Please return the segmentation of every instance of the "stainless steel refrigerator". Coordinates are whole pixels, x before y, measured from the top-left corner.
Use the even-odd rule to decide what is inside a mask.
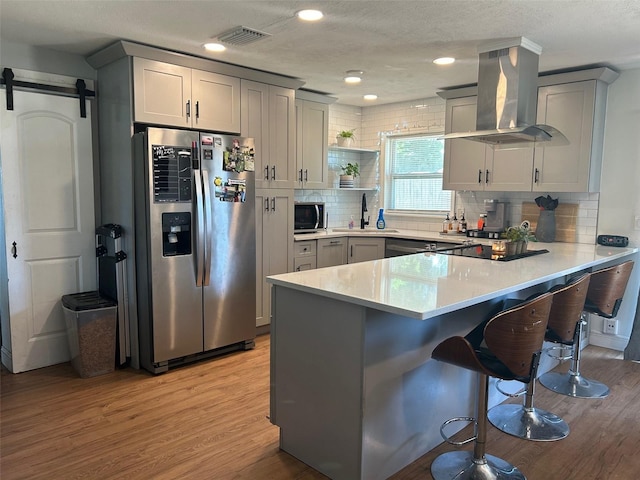
[[[254,146],[253,139],[191,131],[149,128],[134,136],[135,161],[134,170],[135,187],[136,273],[140,351],[140,364],[153,373],[165,372],[169,367],[232,350],[253,348],[255,335],[255,309],[256,279]]]

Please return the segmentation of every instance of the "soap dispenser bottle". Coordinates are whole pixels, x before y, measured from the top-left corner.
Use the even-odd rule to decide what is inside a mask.
[[[352,214],[349,222],[348,224],[348,228],[350,229],[353,229],[355,224],[354,219]]]
[[[376,223],[376,227],[379,229],[384,229],[386,225],[386,223],[383,216],[383,208],[379,209],[379,213],[378,218]]]

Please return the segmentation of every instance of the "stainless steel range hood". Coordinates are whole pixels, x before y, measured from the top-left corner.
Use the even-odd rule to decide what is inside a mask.
[[[541,47],[523,37],[519,37],[490,45],[479,51],[478,89],[476,131],[446,134],[443,139],[456,139],[460,138],[482,142],[503,148],[514,148],[529,147],[535,142],[546,142],[545,146],[569,144],[567,140],[557,129],[547,125],[536,125],[538,76],[538,63]]]

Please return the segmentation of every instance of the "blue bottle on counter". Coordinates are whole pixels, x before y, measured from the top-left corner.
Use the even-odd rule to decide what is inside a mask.
[[[384,229],[386,225],[383,215],[383,208],[379,209],[379,213],[378,218],[376,223],[376,227],[379,229]]]

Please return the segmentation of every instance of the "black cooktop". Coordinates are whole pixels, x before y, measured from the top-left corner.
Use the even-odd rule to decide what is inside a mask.
[[[473,244],[475,245],[464,245],[438,250],[437,253],[448,255],[499,261],[510,261],[546,253],[549,251],[545,249],[537,250],[531,250],[518,254],[513,255],[497,254],[492,251],[492,247],[489,245]]]

